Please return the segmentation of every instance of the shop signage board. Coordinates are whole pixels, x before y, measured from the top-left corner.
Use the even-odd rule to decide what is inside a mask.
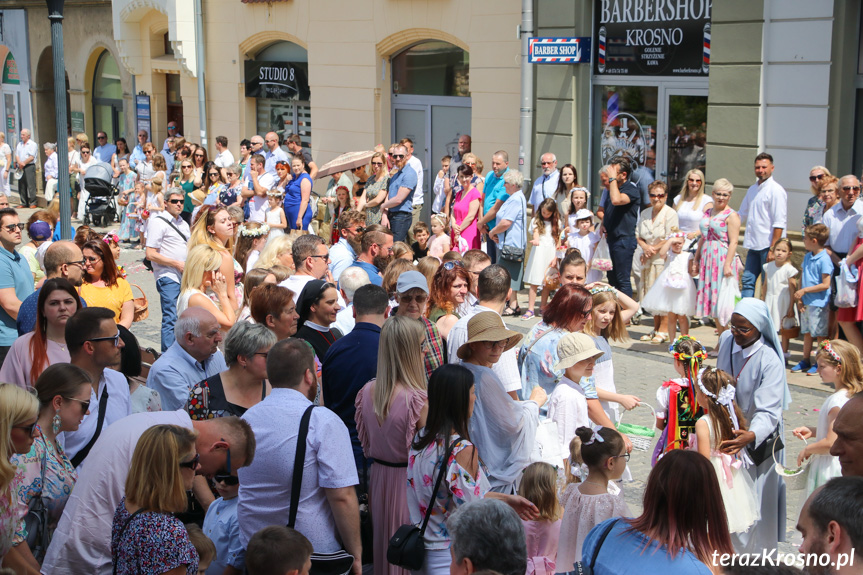
[[[150,95],[140,94],[135,96],[136,110],[136,123],[137,127],[136,132],[144,130],[152,137],[151,124]]]
[[[79,112],[71,111],[70,116],[71,132],[77,134],[85,131],[85,118],[83,112]]]
[[[278,62],[256,61],[250,60],[245,62],[245,97],[288,101],[293,100],[310,100],[310,94],[307,63]]]
[[[624,76],[644,76],[689,77],[707,76],[709,71],[712,0],[599,0],[595,6],[594,37],[596,51],[594,72],[601,75]]]
[[[577,64],[590,62],[591,37],[535,37],[529,39],[529,62],[535,64]]]

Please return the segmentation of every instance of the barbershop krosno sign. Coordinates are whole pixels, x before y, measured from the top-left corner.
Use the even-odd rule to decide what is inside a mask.
[[[594,73],[604,75],[633,76],[706,76],[709,70],[712,0],[600,0],[595,10],[594,33]]]

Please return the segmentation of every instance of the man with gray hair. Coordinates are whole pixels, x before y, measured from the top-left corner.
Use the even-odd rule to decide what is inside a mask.
[[[340,293],[347,305],[338,311],[336,316],[335,327],[345,336],[349,334],[353,329],[355,325],[354,309],[353,302],[355,292],[361,287],[371,283],[368,274],[361,268],[353,266],[348,268],[342,273],[338,284],[338,288]]]
[[[46,202],[50,205],[55,193],[58,181],[58,158],[56,152],[56,143],[44,143],[43,148],[46,155],[46,160],[43,166],[43,176],[45,179],[44,194]]]
[[[509,171],[508,162],[508,153],[504,150],[499,150],[492,155],[492,170],[485,175],[483,210],[483,215],[478,222],[478,229],[487,236],[489,230],[496,226],[496,216],[500,208],[509,196],[505,188],[503,177]],[[487,246],[487,251],[492,263],[496,263],[497,250],[494,242],[488,241]]]
[[[14,158],[14,167],[23,171],[23,175],[18,181],[18,191],[21,204],[16,208],[24,208],[28,207],[33,209],[37,208],[36,201],[37,188],[36,181],[36,163],[38,156],[38,147],[36,143],[31,140],[31,131],[25,128],[20,131],[20,140],[16,146]]]
[[[854,557],[854,551],[863,547],[863,477],[839,477],[832,479],[813,493],[803,505],[796,528],[804,538],[798,552],[803,556],[807,574],[812,575],[863,575],[863,563]],[[825,556],[829,556],[830,561],[822,560]]]
[[[524,528],[518,514],[508,505],[497,499],[486,498],[473,501],[458,507],[446,522],[451,540],[451,556],[450,575],[470,575],[478,571],[489,570],[505,575],[524,575],[527,567],[527,553]]]
[[[165,197],[165,212],[157,212],[149,219],[147,235],[146,256],[152,263],[162,313],[161,332],[161,350],[163,354],[174,342],[174,328],[177,316],[177,303],[180,293],[181,280],[187,255],[187,243],[190,236],[189,224],[181,217],[184,203],[184,196],[181,188],[170,188]]]
[[[536,180],[533,186],[529,202],[533,207],[534,214],[538,213],[539,206],[544,200],[555,196],[558,185],[560,173],[557,169],[557,161],[554,153],[544,153],[541,157],[541,163],[542,173]]]
[[[182,409],[188,400],[190,390],[193,385],[227,369],[224,357],[218,347],[223,338],[219,323],[213,314],[203,308],[189,307],[181,314],[175,325],[175,341],[150,368],[146,386],[159,392],[163,409],[168,411]]]

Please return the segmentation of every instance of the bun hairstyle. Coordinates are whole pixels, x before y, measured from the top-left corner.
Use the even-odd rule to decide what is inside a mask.
[[[622,436],[614,429],[602,427],[595,431],[589,427],[583,426],[576,429],[576,436],[570,441],[570,466],[583,464],[590,468],[600,467],[609,457],[620,455],[625,446]]]
[[[532,502],[539,511],[539,519],[544,520],[555,521],[560,518],[561,509],[557,497],[557,470],[547,462],[534,462],[525,468],[517,494]]]

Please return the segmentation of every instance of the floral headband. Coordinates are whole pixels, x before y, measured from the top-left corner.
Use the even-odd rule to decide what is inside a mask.
[[[677,238],[681,238],[685,239],[688,235],[684,232],[676,232],[669,234],[665,239],[667,240]]]
[[[617,294],[617,290],[609,285],[601,285],[593,287],[589,290],[592,296],[600,293],[611,292],[616,298]]]
[[[112,231],[105,234],[102,239],[106,243],[111,243],[118,244],[120,243],[120,239],[118,235]]]
[[[841,365],[843,363],[841,358],[835,350],[829,341],[825,341],[819,344],[820,349],[830,355],[837,363]]]
[[[239,232],[241,236],[246,237],[252,237],[257,238],[266,235],[270,230],[269,226],[263,223],[260,227],[252,229],[245,226],[241,227]]]
[[[673,353],[674,358],[681,361],[690,361],[694,359],[702,361],[707,358],[704,348],[700,341],[687,335],[679,335],[669,347],[669,352]],[[700,349],[691,354],[692,355],[675,350],[678,344],[687,340],[696,343]]]
[[[267,196],[270,197],[281,197],[285,194],[280,190],[276,188],[267,191]]]

